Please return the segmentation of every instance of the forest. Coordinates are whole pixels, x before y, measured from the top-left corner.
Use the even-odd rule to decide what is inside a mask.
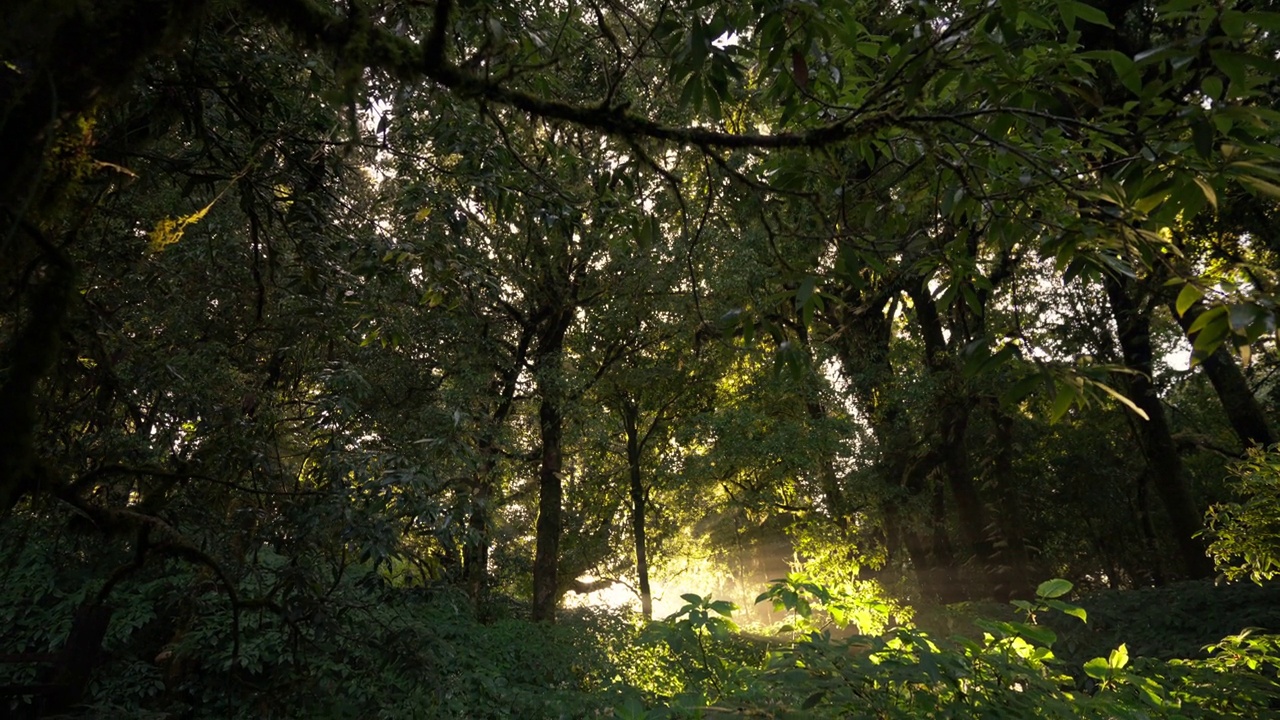
[[[0,9],[0,716],[23,718],[251,719],[1280,718],[1280,36],[1280,2],[1243,0],[7,0]]]

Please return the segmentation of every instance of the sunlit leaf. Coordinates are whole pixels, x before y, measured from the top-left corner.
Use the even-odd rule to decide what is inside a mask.
[[[1116,649],[1111,652],[1108,660],[1108,664],[1111,668],[1118,669],[1124,668],[1129,663],[1129,656],[1126,644],[1122,644]]]
[[[1204,296],[1204,292],[1192,283],[1186,283],[1177,297],[1175,304],[1175,308],[1178,315],[1185,315],[1188,309],[1192,306]]]
[[[1144,420],[1150,420],[1149,415],[1135,404],[1132,400],[1115,389],[1104,383],[1097,382],[1093,384],[1129,409]]]
[[[1069,592],[1073,588],[1073,584],[1069,581],[1060,578],[1056,578],[1041,583],[1037,588],[1036,593],[1038,597],[1047,598],[1057,598],[1062,596]]]

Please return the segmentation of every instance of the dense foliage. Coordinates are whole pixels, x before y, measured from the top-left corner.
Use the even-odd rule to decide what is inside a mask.
[[[19,715],[103,717],[1260,717],[1278,708],[1276,619],[1264,611],[1280,561],[1276,292],[1280,284],[1280,6],[1246,0],[658,1],[349,0],[15,0],[0,13],[0,651],[0,704]],[[1154,625],[1124,604],[1162,606],[1182,625]],[[1259,583],[1253,601],[1241,591],[1207,589],[1208,578]],[[1077,606],[1063,600],[1073,586],[1094,595]]]

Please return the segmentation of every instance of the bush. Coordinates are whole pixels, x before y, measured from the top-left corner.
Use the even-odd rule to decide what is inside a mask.
[[[1251,448],[1246,459],[1231,467],[1237,479],[1236,489],[1241,501],[1212,506],[1206,516],[1206,531],[1212,539],[1209,551],[1219,571],[1230,582],[1246,577],[1259,584],[1280,574],[1280,451]]]

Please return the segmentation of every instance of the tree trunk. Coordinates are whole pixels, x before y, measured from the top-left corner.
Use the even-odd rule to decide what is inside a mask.
[[[1148,416],[1147,420],[1137,420],[1138,432],[1152,482],[1166,510],[1175,540],[1181,567],[1189,577],[1199,578],[1212,575],[1213,567],[1200,540],[1194,536],[1202,529],[1201,516],[1183,472],[1181,461],[1153,380],[1153,352],[1150,335],[1150,308],[1135,298],[1137,289],[1133,280],[1108,276],[1104,281],[1117,329],[1125,366],[1133,371],[1127,382],[1129,399]]]
[[[840,341],[833,345],[855,401],[868,419],[880,450],[878,469],[885,486],[902,490],[908,500],[924,500],[927,490],[927,477],[931,469],[930,458],[917,458],[918,445],[909,421],[889,399],[893,389],[894,371],[889,359],[892,310],[880,310],[888,300],[888,294],[873,299],[858,297],[849,299],[848,306],[858,309],[834,320],[833,325],[841,327]],[[899,541],[905,550],[922,592],[927,597],[942,597],[951,592],[952,583],[938,556],[938,532],[945,534],[945,528],[936,528],[936,517],[927,514],[925,523],[913,523],[902,515],[897,499],[888,499],[882,508],[886,533],[891,545],[888,552],[896,552]],[[921,525],[933,528],[933,544],[925,537]]]
[[[1220,346],[1213,353],[1199,358],[1201,366],[1215,389],[1227,418],[1243,446],[1247,448],[1252,446],[1267,447],[1277,442],[1264,413],[1241,370],[1224,346]],[[1196,336],[1189,334],[1190,327],[1204,311],[1204,304],[1196,303],[1182,315],[1178,315],[1173,303],[1170,303],[1170,309],[1193,344]]]
[[[987,529],[986,509],[971,475],[966,435],[968,427],[970,409],[977,400],[965,393],[956,381],[959,371],[951,361],[943,326],[934,301],[923,283],[912,283],[908,292],[914,304],[916,317],[925,345],[924,363],[935,383],[933,402],[935,427],[931,433],[939,464],[955,506],[960,530],[968,557],[962,560],[976,559],[977,564],[965,573],[970,579],[961,599],[990,595],[996,585],[989,576],[987,565],[994,553]]]
[[[997,587],[996,600],[1006,600],[1031,597],[1034,586],[1029,573],[1030,560],[1025,543],[1025,531],[1023,525],[1023,512],[1017,488],[1013,484],[1014,419],[1001,409],[999,403],[993,401],[989,405],[991,419],[995,427],[994,438],[996,445],[991,466],[991,477],[997,497],[997,520],[1004,545],[996,550],[997,573],[1001,578],[1001,584]]]
[[[46,269],[46,278],[28,294],[31,305],[26,323],[15,335],[5,357],[1,358],[8,372],[0,388],[0,517],[4,516],[27,494],[37,489],[42,470],[35,449],[37,385],[54,365],[60,348],[60,335],[71,299],[73,274],[70,264],[60,252],[56,252],[52,266]]]
[[[539,409],[539,424],[542,449],[538,480],[539,488],[538,514],[536,524],[535,559],[533,569],[533,597],[532,616],[535,621],[554,621],[558,594],[559,544],[562,528],[562,510],[563,488],[562,479],[563,397],[561,364],[565,334],[573,316],[571,308],[560,307],[551,315],[545,331],[539,339],[537,360],[535,364],[541,401]]]
[[[128,87],[142,63],[174,45],[204,8],[205,2],[178,3],[143,0],[127,3],[100,3],[90,13],[75,3],[21,1],[6,7],[7,27],[0,28],[0,54],[14,72],[6,71],[0,82],[0,213],[0,267],[6,271],[40,264],[45,277],[26,289],[18,278],[13,288],[0,288],[0,295],[19,298],[32,308],[28,325],[11,338],[10,356],[0,360],[10,370],[0,392],[0,517],[40,484],[42,468],[35,454],[33,431],[36,385],[50,370],[59,345],[57,339],[69,308],[75,272],[68,258],[41,233],[53,224],[44,221],[43,214],[58,206],[66,187],[64,169],[55,166],[50,151],[64,123]]]
[[[643,480],[641,462],[641,440],[639,436],[638,417],[638,409],[634,403],[628,400],[623,403],[623,418],[627,441],[627,452],[632,523],[638,581],[643,617],[652,620],[652,598],[650,585],[646,541],[646,496]]]
[[[488,582],[488,568],[490,548],[489,517],[489,506],[492,493],[492,462],[487,459],[477,472],[471,500],[472,505],[468,520],[468,532],[465,540],[463,574],[468,594],[473,602],[478,608],[482,601]]]

